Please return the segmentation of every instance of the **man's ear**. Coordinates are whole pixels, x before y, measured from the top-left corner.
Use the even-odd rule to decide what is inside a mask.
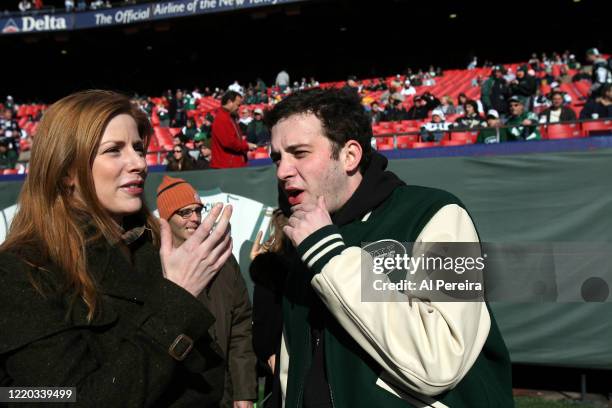
[[[362,147],[356,140],[350,139],[345,144],[342,150],[342,159],[345,171],[348,173],[354,173],[359,168],[359,164],[361,160],[363,153]]]

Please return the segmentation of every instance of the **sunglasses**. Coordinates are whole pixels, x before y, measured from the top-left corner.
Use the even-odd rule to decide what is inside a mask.
[[[174,153],[182,153],[182,150],[174,150]]]
[[[176,214],[180,216],[185,219],[189,218],[194,212],[200,217],[203,210],[203,207],[198,207],[194,209],[184,209],[176,211]]]

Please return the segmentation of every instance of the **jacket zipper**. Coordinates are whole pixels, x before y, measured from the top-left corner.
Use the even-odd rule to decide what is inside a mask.
[[[333,394],[331,386],[331,376],[329,371],[331,371],[331,367],[328,368],[327,363],[327,357],[326,359],[327,354],[325,352],[324,357],[324,367],[327,372],[326,371],[327,379],[326,383],[327,382],[330,398],[331,407],[334,408],[335,406]],[[321,337],[317,337],[317,347],[319,346],[320,338]],[[325,335],[325,331],[323,331],[321,335]]]
[[[297,398],[295,408],[300,408],[301,400],[302,402],[303,391],[303,387],[305,379],[307,373],[307,369],[305,369],[304,373],[303,373]],[[305,339],[308,345],[310,346],[311,342],[311,332],[310,327],[307,327],[307,332],[306,339]]]

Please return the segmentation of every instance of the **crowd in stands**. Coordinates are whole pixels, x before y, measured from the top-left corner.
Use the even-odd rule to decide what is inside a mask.
[[[16,7],[22,14],[35,13],[42,10],[49,10],[47,9],[58,10],[65,9],[66,12],[75,12],[93,10],[106,9],[119,6],[130,5],[138,3],[150,2],[152,0],[143,0],[139,1],[133,0],[117,0],[112,2],[109,0],[19,0]],[[10,10],[5,10],[4,13],[9,14]]]
[[[385,137],[400,134],[414,135],[410,140],[437,145],[448,137],[449,132],[470,131],[477,135],[468,142],[493,143],[508,141],[542,139],[542,126],[579,120],[612,118],[612,70],[609,56],[604,56],[596,48],[586,51],[586,65],[582,66],[570,52],[539,57],[534,54],[526,64],[501,65],[478,67],[473,60],[467,70],[442,71],[433,67],[415,72],[409,69],[392,77],[360,80],[352,75],[344,81],[321,84],[313,78],[292,81],[286,69],[279,72],[272,87],[259,78],[245,86],[237,80],[224,89],[207,87],[188,90],[168,90],[160,97],[135,96],[133,100],[150,117],[157,134],[149,148],[150,164],[162,164],[175,171],[210,168],[215,154],[224,154],[226,147],[212,146],[215,119],[220,112],[229,113],[235,126],[237,155],[245,158],[240,165],[246,165],[246,158],[267,158],[270,133],[262,119],[267,109],[293,91],[318,87],[340,87],[350,92],[358,92],[371,117],[375,139],[372,144],[382,148]],[[0,169],[16,169],[22,173],[29,156],[29,147],[45,105],[17,105],[9,95],[0,107]],[[230,110],[221,101],[230,93],[241,96]],[[395,143],[394,147],[413,147]]]

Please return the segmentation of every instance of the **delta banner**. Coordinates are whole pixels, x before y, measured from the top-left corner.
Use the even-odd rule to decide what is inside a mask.
[[[11,34],[45,32],[62,31],[84,29],[108,26],[114,26],[155,21],[159,20],[213,13],[277,5],[298,2],[303,0],[179,0],[167,2],[153,2],[145,4],[69,13],[15,15],[8,18],[0,18],[1,34]]]
[[[462,157],[436,157],[421,159],[390,160],[388,167],[407,183],[445,189],[461,199],[474,221],[483,245],[483,252],[493,264],[489,272],[485,269],[485,294],[508,347],[513,362],[554,366],[612,369],[612,293],[612,264],[609,260],[612,246],[612,187],[609,176],[612,172],[612,148],[600,148],[581,151]],[[185,179],[194,185],[207,205],[207,211],[215,201],[233,205],[232,230],[235,257],[239,261],[250,294],[254,288],[249,275],[249,253],[258,230],[267,231],[273,209],[277,206],[277,188],[274,165],[239,169],[194,171],[170,174]],[[4,240],[14,213],[22,181],[0,183],[0,242]],[[156,189],[164,173],[150,173],[145,186],[146,202],[155,210]]]

